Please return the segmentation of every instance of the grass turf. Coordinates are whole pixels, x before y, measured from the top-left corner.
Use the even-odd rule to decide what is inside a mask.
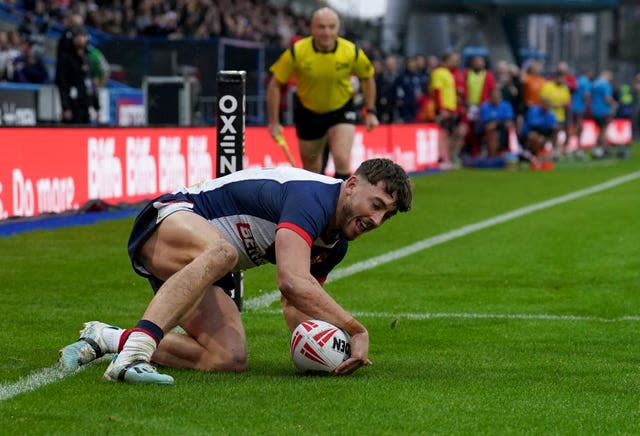
[[[328,283],[327,288],[346,309],[359,312],[370,331],[372,365],[347,378],[297,376],[288,356],[288,333],[281,316],[269,309],[242,313],[249,341],[250,365],[245,374],[211,374],[169,369],[177,381],[174,387],[114,385],[100,379],[107,362],[99,362],[76,374],[0,402],[1,434],[207,434],[507,434],[632,434],[640,432],[640,377],[637,338],[640,295],[640,233],[637,218],[640,214],[640,178],[611,189],[533,213],[441,244],[404,258]],[[0,282],[3,288],[0,345],[0,392],[55,363],[58,348],[74,339],[83,320],[98,319],[127,326],[137,321],[151,295],[146,283],[131,271],[125,249],[131,219],[73,228],[32,232],[0,239]],[[550,173],[465,170],[414,177],[416,197],[413,211],[394,218],[380,229],[353,243],[342,267],[530,204],[546,200],[640,170],[639,158],[623,161],[614,160],[560,164]],[[247,299],[276,289],[271,265],[246,272]]]

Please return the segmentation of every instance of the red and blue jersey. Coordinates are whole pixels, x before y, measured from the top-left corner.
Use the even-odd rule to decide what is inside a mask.
[[[275,237],[277,229],[284,228],[292,230],[305,239],[311,248],[311,273],[322,282],[330,270],[346,255],[347,241],[343,238],[326,242],[320,237],[329,224],[337,205],[341,187],[341,180],[294,168],[280,167],[281,168],[243,170],[221,178],[210,180],[161,196],[152,203],[157,212],[156,223],[176,210],[190,210],[206,219],[222,233],[228,241],[235,246],[240,256],[235,271],[245,270],[268,262],[275,263]]]

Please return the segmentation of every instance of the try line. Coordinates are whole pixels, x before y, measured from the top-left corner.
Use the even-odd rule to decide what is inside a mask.
[[[551,199],[520,208],[497,216],[422,240],[410,245],[343,268],[337,269],[329,275],[328,280],[333,281],[359,273],[408,256],[412,254],[429,248],[505,222],[513,220],[537,211],[555,206],[615,187],[624,183],[635,180],[640,178],[640,170],[629,174],[611,179],[606,182]],[[12,383],[6,383],[0,384],[0,401],[6,400],[23,393],[31,391],[52,383],[71,374],[62,371],[55,365],[35,372]],[[466,318],[483,318],[498,317],[502,318],[519,317],[525,319],[534,319],[543,316],[547,319],[564,319],[568,317],[575,320],[608,321],[639,321],[640,317],[627,317],[609,320],[602,318],[543,315],[474,314],[366,314],[362,313],[361,316],[378,316],[417,319],[453,317]],[[257,310],[266,308],[279,299],[280,291],[273,291],[264,295],[246,300],[243,305],[246,310]]]

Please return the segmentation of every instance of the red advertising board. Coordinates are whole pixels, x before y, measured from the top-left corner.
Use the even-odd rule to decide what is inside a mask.
[[[137,202],[212,177],[215,173],[215,149],[216,133],[214,128],[1,128],[0,133],[0,219],[16,216],[25,217],[77,209],[89,200],[100,199],[111,204]],[[431,124],[381,126],[370,133],[358,126],[352,154],[352,170],[364,160],[373,157],[388,157],[400,164],[408,171],[420,171],[437,165],[437,128]],[[264,127],[247,127],[244,168],[288,165],[286,157]],[[296,163],[300,166],[295,129],[287,127],[284,134]]]

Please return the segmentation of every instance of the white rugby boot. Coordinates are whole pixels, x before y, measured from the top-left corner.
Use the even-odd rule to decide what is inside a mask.
[[[135,383],[150,384],[173,385],[174,381],[173,377],[165,374],[160,374],[151,364],[144,360],[135,360],[131,362],[120,364],[116,362],[118,355],[115,355],[112,361],[104,374],[104,378],[109,381]]]
[[[85,323],[79,333],[79,339],[75,342],[66,346],[60,350],[58,363],[64,370],[71,371],[75,371],[81,366],[85,365],[99,358],[108,353],[115,352],[115,350],[109,350],[103,338],[102,333],[105,328],[118,329],[120,328],[97,321],[91,321]]]

